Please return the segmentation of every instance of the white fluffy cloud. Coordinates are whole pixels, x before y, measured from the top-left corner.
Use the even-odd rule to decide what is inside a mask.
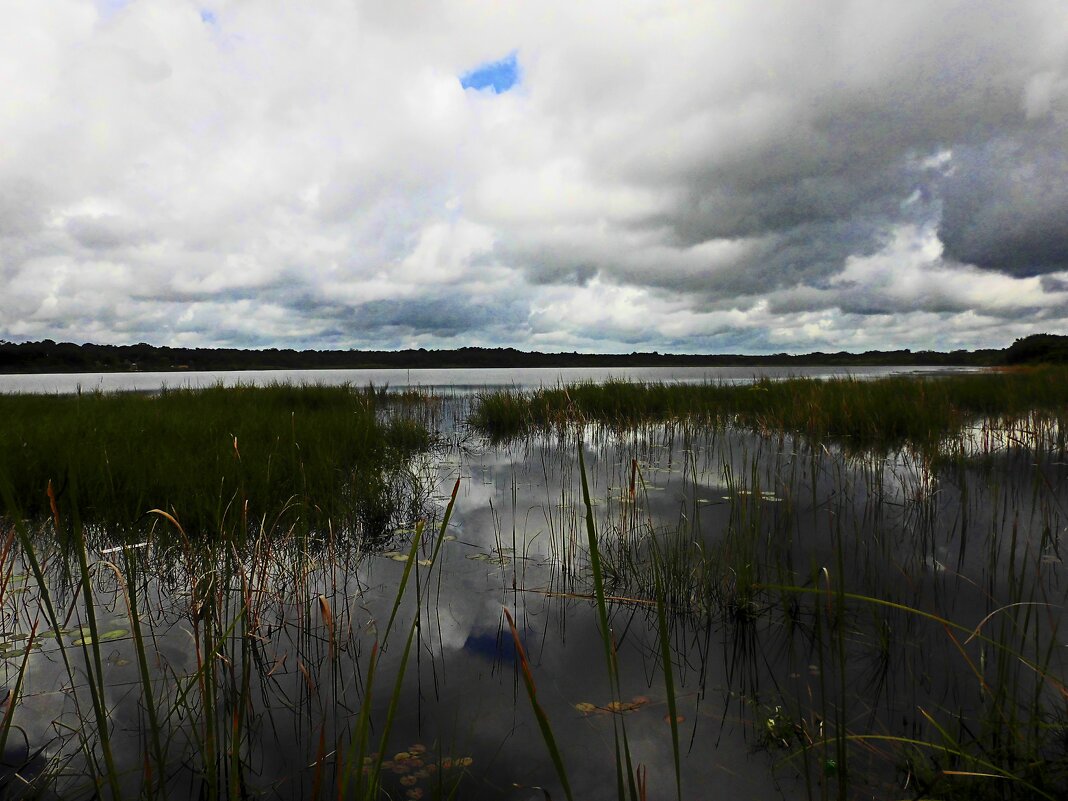
[[[6,10],[0,49],[0,338],[190,344],[373,347],[496,345],[568,350],[761,351],[1001,345],[1031,331],[1066,331],[1068,272],[1068,19],[1059,0],[744,2],[469,3],[210,0],[25,0]],[[508,92],[464,90],[458,76],[514,51],[521,80]]]

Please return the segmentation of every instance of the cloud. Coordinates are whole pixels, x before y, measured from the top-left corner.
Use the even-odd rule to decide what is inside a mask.
[[[940,232],[947,254],[960,261],[1013,275],[1032,276],[1068,269],[1068,171],[1065,164],[1065,127],[1048,123],[1038,128],[989,142],[961,153],[954,161],[956,169],[946,180],[941,193],[943,204]]]
[[[0,70],[9,78],[0,109],[0,339],[59,338],[194,344],[391,347],[481,345],[600,350],[786,350],[990,345],[1036,330],[1064,331],[1068,268],[1068,177],[1063,146],[1068,108],[1068,22],[1056,0],[955,2],[645,3],[434,4],[425,2],[281,4],[59,0],[14,8],[0,37]]]

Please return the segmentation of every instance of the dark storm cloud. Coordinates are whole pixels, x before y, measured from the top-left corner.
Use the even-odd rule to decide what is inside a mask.
[[[1022,131],[1010,138],[1002,138],[955,154],[953,173],[946,178],[941,187],[943,210],[939,231],[947,256],[984,268],[1018,276],[1029,276],[1068,270],[1068,131],[1056,124],[1047,124],[1034,131]]]
[[[374,301],[360,305],[346,312],[348,329],[366,335],[385,330],[396,330],[412,332],[427,332],[435,336],[450,337],[491,326],[514,318],[515,308],[473,302],[454,296],[447,297],[386,300]]]

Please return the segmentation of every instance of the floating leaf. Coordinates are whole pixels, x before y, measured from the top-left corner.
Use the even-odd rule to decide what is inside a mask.
[[[0,649],[0,658],[8,659],[15,658],[23,658],[29,650],[39,650],[41,647],[39,643],[35,642],[28,647],[8,649]]]
[[[98,638],[100,642],[111,641],[121,639],[128,635],[129,631],[125,629],[114,629],[100,634]],[[91,636],[86,635],[74,641],[73,645],[88,645],[93,644],[93,640]]]

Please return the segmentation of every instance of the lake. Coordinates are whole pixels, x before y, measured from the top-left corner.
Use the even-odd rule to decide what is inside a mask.
[[[693,383],[711,381],[742,383],[761,377],[805,376],[810,377],[850,376],[872,378],[890,375],[936,373],[948,371],[974,371],[980,368],[960,367],[815,367],[811,366],[781,367],[745,366],[740,367],[560,368],[424,369],[203,371],[107,373],[0,374],[0,393],[73,393],[79,391],[152,391],[163,388],[248,385],[261,386],[277,383],[297,383],[412,388],[463,393],[498,387],[530,388],[582,381],[600,382],[612,379]]]
[[[1068,467],[1054,432],[1027,423],[984,421],[968,432],[969,452],[938,460],[909,449],[874,454],[782,433],[668,421],[622,430],[592,424],[496,442],[463,424],[480,388],[535,386],[625,376],[646,380],[747,382],[755,376],[882,376],[914,368],[729,370],[340,371],[1,377],[0,392],[153,391],[165,384],[366,383],[445,390],[433,405],[388,408],[386,416],[412,414],[438,428],[438,444],[405,466],[416,514],[372,541],[355,542],[338,530],[299,536],[264,519],[253,542],[201,552],[166,536],[131,543],[125,531],[92,526],[87,530],[99,648],[82,650],[88,631],[71,550],[43,528],[33,535],[51,595],[71,615],[62,632],[31,652],[19,647],[35,624],[47,629],[40,590],[23,555],[5,552],[12,571],[3,585],[5,680],[12,688],[27,659],[9,750],[68,798],[93,795],[92,767],[75,721],[93,715],[93,675],[103,689],[119,791],[136,797],[158,747],[169,769],[156,786],[169,797],[316,798],[342,777],[382,764],[382,798],[557,799],[566,795],[524,680],[529,674],[575,799],[617,799],[617,763],[630,778],[647,775],[649,799],[676,798],[672,717],[676,723],[682,798],[896,798],[943,789],[956,773],[981,772],[965,754],[977,747],[996,768],[1030,779],[1024,754],[1040,739],[1038,724],[1064,727],[1065,647],[1058,631],[1067,592],[1059,540],[1066,524]],[[599,571],[613,657],[606,656],[587,530],[587,507],[599,538]],[[140,666],[123,576],[138,575],[133,601],[150,661]],[[365,747],[352,745],[364,713],[373,721]],[[60,642],[76,663],[74,692]],[[162,731],[166,743],[153,744],[145,732]],[[407,558],[418,529],[416,560]]]

